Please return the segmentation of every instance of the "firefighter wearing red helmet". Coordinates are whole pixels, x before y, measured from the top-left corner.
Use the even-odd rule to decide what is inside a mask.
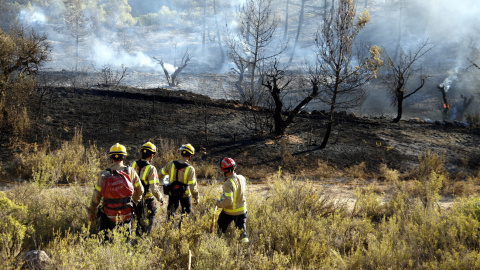
[[[217,232],[219,237],[224,233],[225,233],[230,223],[234,221],[235,225],[241,232],[239,240],[243,243],[247,243],[249,242],[246,225],[247,215],[247,207],[245,195],[246,195],[246,181],[245,177],[235,172],[236,164],[232,158],[225,157],[220,160],[220,167],[226,177],[223,186],[223,192],[220,200],[216,202],[217,207],[223,209],[218,218],[217,226]]]

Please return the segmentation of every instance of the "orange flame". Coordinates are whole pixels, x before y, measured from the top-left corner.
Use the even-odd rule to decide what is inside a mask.
[[[444,103],[443,105],[445,109],[449,109],[450,106],[448,104]]]

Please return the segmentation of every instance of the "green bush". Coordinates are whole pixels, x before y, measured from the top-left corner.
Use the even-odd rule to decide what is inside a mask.
[[[3,268],[10,264],[13,260],[20,252],[25,238],[32,233],[32,227],[27,224],[28,216],[27,207],[20,204],[16,204],[6,197],[4,192],[0,191],[0,234],[0,260],[2,263],[0,266]]]
[[[441,174],[445,175],[446,171],[443,166],[445,158],[445,153],[440,154],[429,151],[423,153],[418,157],[419,163],[417,170],[415,175],[417,179],[422,180],[430,176],[431,172],[435,172],[437,174]]]
[[[13,211],[0,211],[0,219],[7,220],[8,226],[0,225],[2,236],[6,233],[10,239],[1,247],[13,247],[14,253],[1,253],[5,262],[13,260],[20,250],[27,250],[40,247],[47,252],[58,269],[100,269],[107,268],[130,269],[148,268],[161,269],[186,269],[191,262],[191,268],[204,269],[442,269],[480,269],[480,201],[478,197],[457,200],[450,209],[442,209],[436,205],[441,176],[433,171],[425,181],[416,181],[413,189],[410,181],[394,181],[388,197],[381,198],[375,191],[375,185],[356,190],[356,205],[353,210],[314,182],[283,176],[280,169],[265,192],[247,192],[248,215],[247,228],[251,243],[245,246],[237,240],[239,233],[232,224],[221,238],[217,238],[215,222],[221,210],[215,208],[215,203],[221,192],[221,186],[216,183],[201,187],[201,203],[193,208],[192,215],[182,219],[182,228],[178,229],[179,215],[171,222],[166,221],[166,206],[159,207],[153,229],[149,236],[141,238],[134,235],[128,237],[122,228],[115,229],[111,234],[113,240],[105,242],[103,234],[90,227],[85,208],[90,199],[92,188],[76,185],[67,188],[51,187],[32,183],[16,186],[0,195],[0,206]],[[14,234],[13,228],[25,228],[23,238]],[[128,238],[132,244],[126,244]]]
[[[17,173],[26,178],[43,185],[51,185],[61,183],[89,183],[96,178],[101,166],[103,156],[94,143],[88,147],[84,147],[81,132],[77,128],[71,141],[64,141],[59,149],[55,150],[50,150],[50,145],[48,141],[41,146],[34,144],[24,149],[24,151],[16,156],[17,169]]]
[[[61,234],[68,231],[74,232],[79,231],[87,222],[88,218],[86,208],[89,204],[91,195],[93,191],[92,186],[73,186],[69,188],[55,187],[46,187],[35,182],[16,186],[7,192],[8,195],[14,203],[20,204],[24,204],[28,215],[28,224],[34,228],[34,232],[30,238],[26,239],[25,244],[30,248],[35,248],[37,244],[41,246],[52,240],[57,232]]]
[[[381,199],[375,194],[373,185],[370,185],[363,189],[357,188],[355,191],[355,196],[356,202],[353,210],[353,214],[361,216],[365,218],[375,219],[377,220],[384,215],[384,209],[382,205]]]

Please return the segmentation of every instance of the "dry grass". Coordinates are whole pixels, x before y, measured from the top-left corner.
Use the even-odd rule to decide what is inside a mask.
[[[343,175],[343,172],[342,172],[334,166],[331,165],[327,162],[323,160],[319,159],[317,162],[317,167],[313,172],[309,173],[311,179],[321,179],[334,178],[339,177]]]
[[[379,171],[380,175],[380,179],[381,179],[388,183],[393,183],[399,180],[400,176],[400,174],[397,170],[388,168],[386,164],[381,164],[380,167]]]
[[[60,269],[84,268],[91,269],[107,268],[130,269],[146,268],[179,269],[187,268],[189,263],[188,254],[192,253],[192,268],[207,269],[414,269],[421,265],[427,269],[480,269],[480,232],[480,199],[476,197],[457,199],[450,209],[438,208],[440,193],[448,176],[440,164],[441,156],[426,154],[420,158],[423,163],[416,171],[417,178],[404,181],[397,171],[390,169],[385,165],[380,166],[380,175],[390,188],[387,195],[385,186],[366,183],[356,189],[354,208],[350,209],[329,191],[318,188],[318,184],[293,175],[284,174],[281,169],[270,175],[268,188],[251,188],[247,194],[248,216],[247,224],[251,244],[247,247],[237,242],[238,232],[231,226],[225,236],[219,239],[212,231],[213,220],[219,213],[213,205],[220,195],[220,185],[201,186],[201,204],[194,207],[192,217],[184,219],[181,229],[165,221],[165,206],[159,208],[154,228],[148,237],[141,238],[131,235],[132,245],[125,245],[127,237],[123,229],[113,230],[111,242],[102,242],[103,235],[89,225],[85,208],[90,199],[92,188],[78,185],[79,181],[67,188],[52,187],[39,172],[53,164],[62,164],[57,172],[77,165],[68,163],[65,159],[82,161],[82,166],[95,167],[102,163],[99,150],[94,147],[80,147],[83,143],[78,133],[71,141],[64,142],[58,151],[34,145],[29,149],[30,157],[22,156],[23,166],[32,170],[31,183],[16,186],[5,192],[0,192],[1,218],[4,222],[0,226],[0,256],[2,268],[12,267],[16,257],[24,250],[43,248],[51,257],[55,268]],[[459,181],[446,188],[456,195],[468,194],[478,179],[479,174],[464,182]],[[359,164],[348,169],[343,173],[355,179],[365,179],[365,164]],[[325,178],[342,173],[320,160],[317,174]],[[215,175],[214,162],[197,164],[199,175]],[[159,163],[175,155],[177,148],[163,146]],[[98,157],[93,163],[85,163],[83,156]]]
[[[345,169],[346,174],[356,179],[363,180],[365,180],[368,176],[368,174],[366,172],[366,166],[365,162],[361,162],[360,164],[354,165]]]

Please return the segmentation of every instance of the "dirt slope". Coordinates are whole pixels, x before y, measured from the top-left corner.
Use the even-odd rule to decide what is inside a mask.
[[[384,118],[374,119],[358,118],[345,114],[340,115],[326,149],[319,149],[318,146],[323,138],[326,116],[320,112],[301,114],[287,132],[288,136],[283,140],[266,135],[254,136],[252,131],[245,127],[245,118],[250,112],[238,102],[222,100],[213,100],[208,97],[184,91],[173,91],[165,89],[103,88],[76,89],[59,87],[50,89],[53,95],[43,107],[36,125],[37,132],[28,140],[41,142],[43,137],[48,137],[57,142],[72,139],[75,127],[81,128],[85,142],[96,142],[99,147],[106,149],[116,141],[133,148],[148,140],[158,141],[162,138],[172,138],[182,143],[191,142],[200,153],[194,158],[214,162],[223,156],[232,156],[241,166],[274,172],[281,166],[284,170],[301,175],[317,169],[318,160],[322,160],[341,169],[365,162],[369,171],[376,172],[381,163],[403,172],[415,167],[418,162],[418,155],[429,150],[446,153],[446,167],[450,170],[477,170],[480,159],[480,129],[449,123],[414,121],[405,121],[395,124]],[[3,152],[1,158],[4,163],[12,158],[10,152]],[[6,146],[6,138],[2,143]],[[295,159],[289,158],[290,153]]]

